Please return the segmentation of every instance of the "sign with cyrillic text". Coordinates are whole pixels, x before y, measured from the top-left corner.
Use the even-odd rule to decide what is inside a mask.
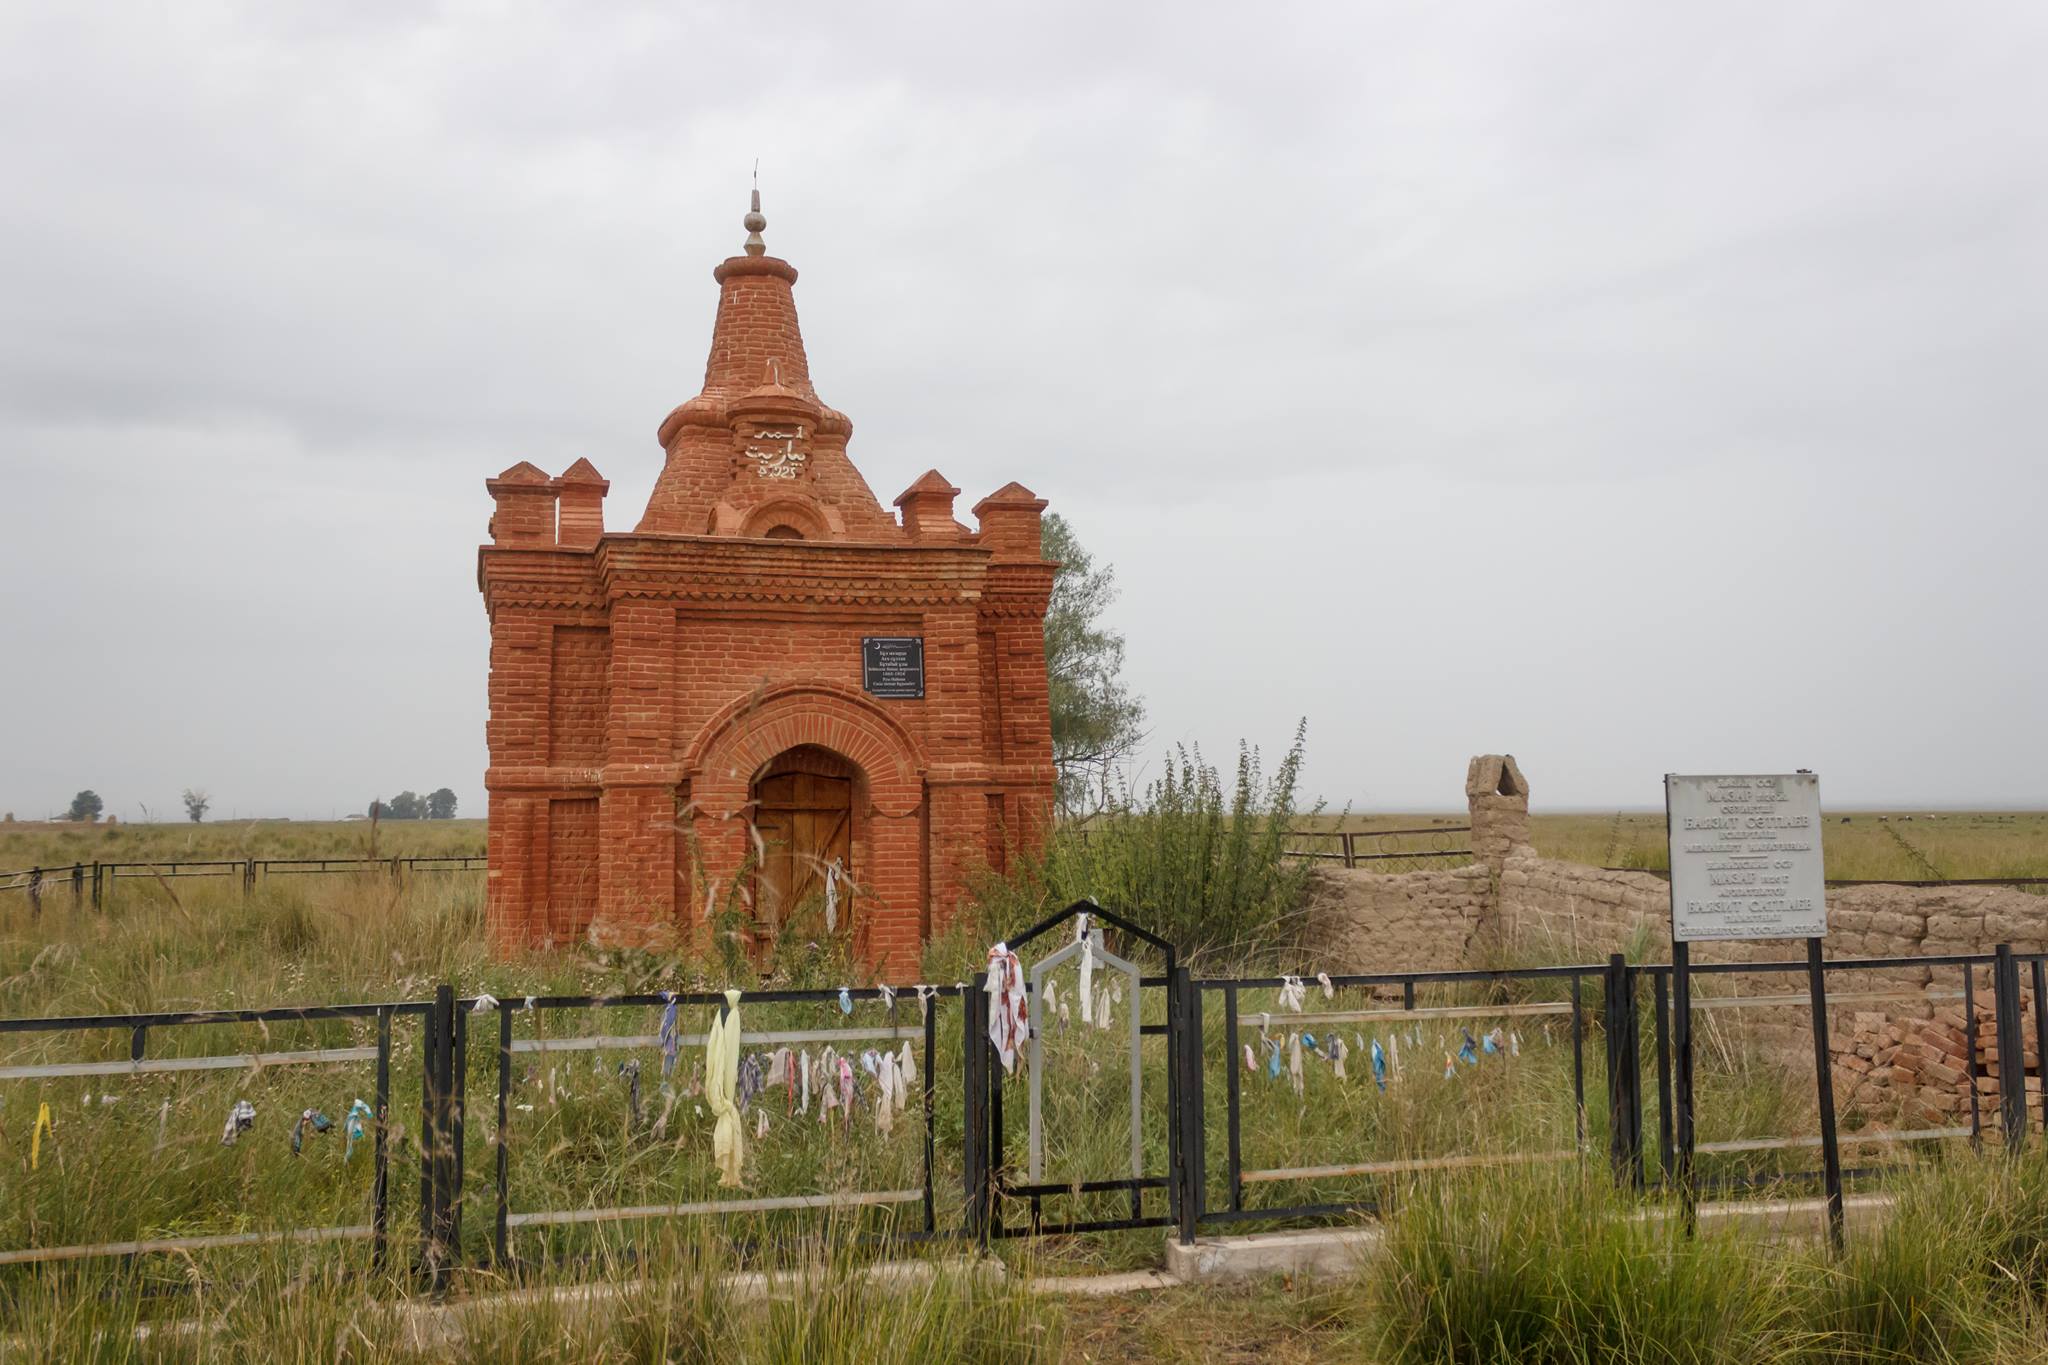
[[[1826,904],[1817,777],[1809,772],[1788,775],[1702,776],[1666,775],[1674,941],[1818,938],[1826,933]]]

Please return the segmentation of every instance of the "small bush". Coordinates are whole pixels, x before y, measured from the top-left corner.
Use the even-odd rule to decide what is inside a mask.
[[[1265,776],[1257,749],[1241,744],[1234,779],[1227,789],[1219,769],[1205,761],[1198,749],[1176,748],[1163,776],[1136,795],[1126,790],[1105,811],[1082,824],[1060,826],[1041,857],[1023,859],[1007,877],[987,877],[976,890],[989,937],[1002,937],[1075,900],[1090,899],[1169,939],[1188,955],[1268,956],[1296,935],[1311,871],[1309,862],[1284,856],[1288,831],[1302,815],[1295,805],[1305,734],[1304,722],[1272,777]]]

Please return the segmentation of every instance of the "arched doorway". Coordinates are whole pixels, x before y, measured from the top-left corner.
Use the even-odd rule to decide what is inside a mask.
[[[772,938],[792,927],[804,933],[822,936],[827,870],[836,860],[842,879],[839,888],[837,930],[844,933],[850,923],[852,866],[854,798],[859,773],[849,762],[822,747],[803,745],[782,752],[753,781],[754,824],[761,838],[760,861],[755,874],[755,912],[762,938]]]

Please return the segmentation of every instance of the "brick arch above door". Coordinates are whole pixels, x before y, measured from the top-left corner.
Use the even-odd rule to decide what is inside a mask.
[[[923,779],[929,764],[916,738],[875,702],[857,693],[821,684],[800,683],[748,694],[725,707],[700,730],[684,756],[693,801],[707,814],[721,816],[737,812],[749,798],[749,787],[756,774],[780,753],[806,745],[826,749],[850,762],[864,778],[868,802],[878,814],[897,818],[913,814],[923,803]]]

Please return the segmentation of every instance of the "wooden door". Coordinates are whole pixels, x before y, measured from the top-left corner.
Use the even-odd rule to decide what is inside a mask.
[[[853,774],[844,762],[827,751],[806,747],[781,755],[755,784],[755,825],[763,840],[755,882],[755,912],[764,935],[780,934],[787,926],[811,935],[822,934],[826,870],[836,859],[842,875],[851,874]],[[843,880],[838,895],[838,930],[848,925],[851,896]]]

